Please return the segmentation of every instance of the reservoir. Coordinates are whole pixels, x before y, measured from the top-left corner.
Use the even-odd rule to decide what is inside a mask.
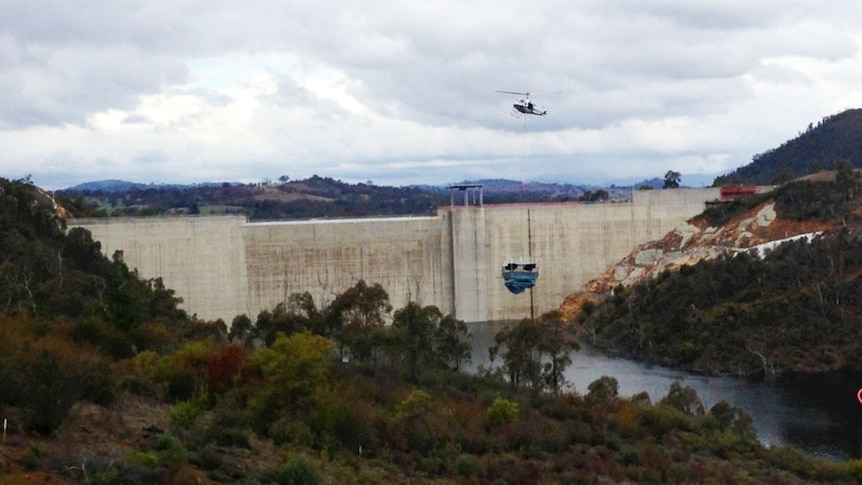
[[[732,377],[706,377],[657,366],[652,366],[626,359],[609,357],[596,350],[585,347],[571,354],[572,362],[565,372],[571,390],[585,395],[589,384],[605,374],[618,379],[620,397],[628,397],[646,390],[654,404],[666,395],[672,383],[678,381],[683,385],[695,389],[706,411],[721,400],[745,410],[752,418],[760,441],[765,445],[788,445],[822,457],[842,460],[859,457],[862,450],[862,406],[857,399],[857,392],[862,386],[862,380],[843,375],[785,378],[772,382],[756,381]],[[492,363],[488,357],[488,348],[494,344],[494,335],[506,326],[505,322],[468,323],[472,338],[473,353],[469,371],[501,365],[500,356]]]

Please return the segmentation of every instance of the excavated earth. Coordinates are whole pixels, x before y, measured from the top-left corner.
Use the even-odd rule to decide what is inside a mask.
[[[735,217],[720,227],[709,226],[704,219],[696,217],[677,227],[659,240],[646,243],[636,248],[626,257],[603,274],[585,284],[579,292],[569,295],[559,309],[567,320],[574,318],[580,311],[586,301],[597,302],[619,285],[627,287],[654,276],[665,270],[674,270],[685,265],[692,265],[704,260],[708,260],[736,252],[769,247],[787,239],[809,235],[835,228],[838,223],[831,221],[799,221],[780,218],[776,213],[773,202],[769,201]],[[854,213],[860,209],[855,207]]]

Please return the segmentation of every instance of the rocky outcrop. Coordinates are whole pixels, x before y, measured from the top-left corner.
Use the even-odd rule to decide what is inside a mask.
[[[736,252],[769,248],[771,243],[821,231],[833,225],[829,222],[803,221],[803,222],[783,220],[776,213],[773,202],[767,202],[732,219],[720,227],[709,226],[703,218],[694,218],[676,228],[659,240],[643,244],[618,263],[610,268],[602,275],[586,283],[581,291],[568,296],[559,309],[566,319],[571,319],[579,313],[585,301],[597,301],[620,285],[628,287],[667,270],[675,270],[682,266],[693,265],[701,261],[713,259]]]

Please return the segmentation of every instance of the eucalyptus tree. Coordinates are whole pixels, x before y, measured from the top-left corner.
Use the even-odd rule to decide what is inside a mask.
[[[531,387],[537,389],[546,389],[557,393],[567,384],[564,375],[566,369],[571,363],[570,353],[579,348],[575,337],[568,324],[564,322],[561,314],[555,310],[541,315],[538,321],[524,319],[513,327],[504,329],[495,336],[495,344],[489,350],[489,355],[492,361],[499,355],[503,361],[501,369],[512,385],[516,387]]]
[[[663,186],[664,189],[670,189],[679,188],[681,179],[681,174],[676,171],[670,170],[666,172],[664,177]]]
[[[455,318],[451,315],[446,315],[440,320],[435,334],[436,350],[440,358],[443,362],[454,370],[459,371],[462,364],[470,361],[472,356],[472,348],[469,340],[472,336],[469,331],[465,322]]]
[[[561,313],[556,309],[540,315],[539,326],[541,330],[541,337],[539,345],[539,350],[543,358],[542,369],[543,384],[549,389],[557,393],[568,383],[565,378],[565,370],[571,363],[571,352],[580,349],[579,345],[571,328],[564,320]]]
[[[359,280],[355,285],[335,297],[333,301],[327,306],[322,315],[324,334],[336,342],[340,354],[343,359],[348,351],[356,358],[367,361],[372,357],[374,349],[375,333],[384,326],[387,316],[392,310],[388,294],[378,282],[370,286],[363,280]]]
[[[394,339],[398,344],[397,352],[402,355],[407,367],[409,378],[414,381],[418,380],[421,370],[426,369],[430,370],[447,369],[458,370],[462,363],[470,359],[471,352],[468,340],[469,334],[465,323],[449,315],[444,316],[437,306],[422,306],[415,302],[409,302],[405,307],[394,312],[393,319],[393,328],[398,336]]]

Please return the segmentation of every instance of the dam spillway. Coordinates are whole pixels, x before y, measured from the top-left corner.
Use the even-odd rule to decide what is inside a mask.
[[[108,257],[120,249],[127,265],[145,278],[159,278],[183,300],[181,307],[203,319],[222,319],[229,324],[236,315],[245,314],[254,319],[261,310],[270,310],[294,293],[310,292],[319,308],[360,280],[381,285],[388,292],[393,308],[402,308],[410,301],[433,306],[466,322],[520,319],[558,308],[567,295],[579,291],[584,283],[602,274],[639,245],[660,237],[703,210],[707,201],[719,199],[719,188],[633,191],[631,202],[594,204],[566,203],[449,206],[438,210],[437,216],[266,222],[248,222],[244,216],[202,216],[84,219],[68,221],[68,226],[88,229]],[[504,286],[499,267],[505,260],[528,255],[539,263],[541,276],[534,288],[515,296]]]

